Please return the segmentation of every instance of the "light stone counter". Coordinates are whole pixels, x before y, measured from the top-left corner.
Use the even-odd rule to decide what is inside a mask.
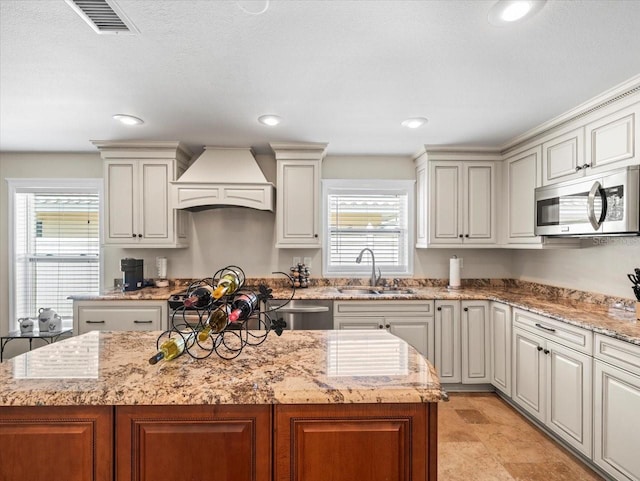
[[[51,344],[18,356],[0,365],[0,406],[131,405],[280,404],[401,403],[438,402],[444,395],[434,369],[417,351],[403,341],[385,331],[286,331],[279,337],[272,331],[262,345],[247,346],[239,357],[229,362],[214,355],[204,360],[195,360],[187,354],[171,361],[150,365],[147,360],[156,350],[156,340],[160,332],[93,332]]]

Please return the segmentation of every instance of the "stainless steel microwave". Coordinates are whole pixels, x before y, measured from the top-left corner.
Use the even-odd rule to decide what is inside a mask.
[[[640,235],[640,166],[628,167],[557,184],[535,188],[535,234],[547,236],[565,236],[632,235]]]

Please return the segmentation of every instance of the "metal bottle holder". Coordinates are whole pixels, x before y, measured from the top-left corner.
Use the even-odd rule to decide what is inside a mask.
[[[158,350],[163,342],[172,337],[181,336],[185,342],[184,352],[196,359],[206,359],[214,352],[222,359],[230,360],[238,357],[246,346],[257,346],[263,343],[271,331],[281,336],[283,330],[287,327],[286,322],[276,316],[272,319],[273,313],[285,306],[293,299],[295,293],[294,278],[283,272],[273,272],[286,276],[291,283],[291,294],[287,302],[276,307],[270,305],[269,300],[273,298],[272,289],[262,284],[257,287],[257,291],[244,287],[245,275],[243,270],[237,266],[231,265],[217,271],[212,277],[199,280],[192,283],[187,290],[187,296],[200,286],[206,285],[214,289],[217,283],[215,279],[220,279],[226,274],[231,273],[235,274],[239,281],[237,288],[234,292],[216,299],[212,296],[207,306],[196,308],[189,308],[182,306],[176,309],[170,318],[170,328],[162,333],[157,339],[156,346]],[[198,334],[206,328],[206,322],[211,312],[222,306],[230,306],[237,295],[254,293],[258,300],[258,305],[264,305],[264,309],[258,308],[246,319],[228,323],[220,332],[210,332],[204,341],[198,339]],[[187,322],[185,314],[188,310],[191,316],[195,310],[198,315],[197,323]]]

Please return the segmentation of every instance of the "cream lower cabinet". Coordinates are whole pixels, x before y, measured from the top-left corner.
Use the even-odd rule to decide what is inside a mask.
[[[638,453],[640,442],[640,346],[620,341],[609,337],[596,334],[595,346],[594,381],[594,448],[593,459],[596,464],[607,473],[618,480],[640,480],[640,457]]]
[[[124,301],[74,301],[74,331],[80,334],[86,333],[93,330],[106,331],[114,330],[119,331],[142,331],[165,330],[168,322],[168,302],[163,300],[149,300],[135,301],[128,300]]]
[[[435,301],[435,331],[436,345],[435,366],[442,383],[482,384],[490,382],[490,358],[489,305],[488,301],[441,301]]]
[[[513,309],[512,386],[512,397],[513,401],[574,448],[590,458],[592,451],[592,368],[593,360],[590,354],[592,347],[592,332],[517,309]]]
[[[490,302],[490,338],[491,346],[490,350],[491,354],[490,361],[490,382],[494,387],[510,397],[511,395],[511,339],[512,331],[511,308],[510,306],[496,302]]]
[[[402,339],[412,346],[427,358],[430,362],[434,364],[434,332],[433,301],[334,301],[334,329],[386,329],[391,333]]]

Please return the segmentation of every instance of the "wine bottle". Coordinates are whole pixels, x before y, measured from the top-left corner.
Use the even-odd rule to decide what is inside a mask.
[[[209,305],[211,301],[211,297],[213,289],[209,285],[200,286],[191,292],[189,297],[184,300],[184,306],[190,308],[192,307],[197,308],[203,308]]]
[[[213,310],[211,312],[206,322],[203,330],[198,333],[198,340],[202,342],[207,339],[211,332],[217,333],[222,331],[227,325],[229,321],[229,316],[232,308],[227,304],[224,304]]]
[[[258,306],[258,298],[256,294],[252,292],[246,292],[235,297],[232,304],[232,310],[229,316],[229,322],[243,321],[249,318],[253,312]]]
[[[222,276],[217,285],[213,293],[214,299],[218,299],[225,295],[231,295],[239,288],[240,280],[235,272],[228,272]]]
[[[164,359],[167,361],[174,359],[184,352],[185,348],[185,344],[190,345],[196,333],[192,332],[186,335],[179,333],[163,342],[160,346],[157,353],[149,359],[149,363],[153,365]]]

